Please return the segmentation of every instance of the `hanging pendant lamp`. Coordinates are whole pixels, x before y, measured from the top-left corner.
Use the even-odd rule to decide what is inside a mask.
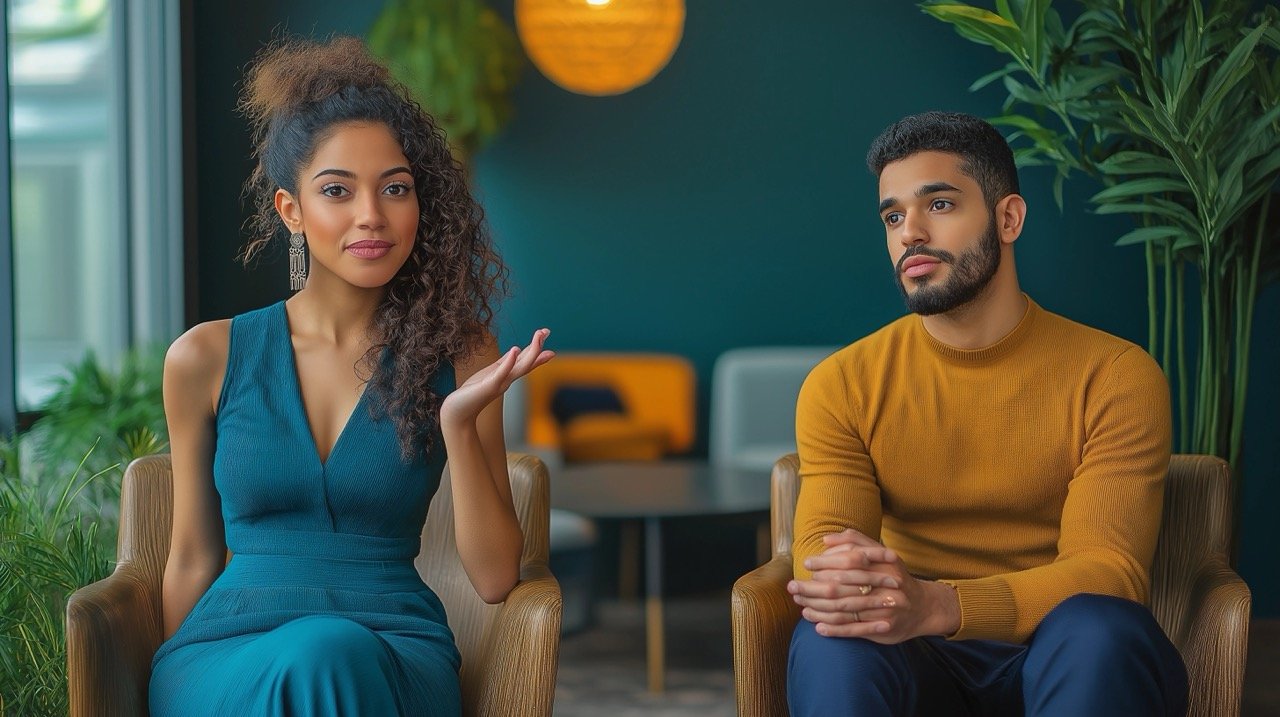
[[[580,94],[600,96],[621,94],[650,81],[670,60],[682,36],[685,13],[684,0],[515,0],[515,15],[517,32],[531,60],[545,76],[564,89]]]

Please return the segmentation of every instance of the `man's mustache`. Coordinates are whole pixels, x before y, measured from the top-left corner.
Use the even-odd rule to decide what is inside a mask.
[[[916,245],[908,249],[898,260],[896,266],[897,273],[901,273],[903,269],[903,263],[907,260],[915,256],[922,255],[936,259],[941,262],[948,263],[954,263],[955,258],[953,254],[944,250],[933,250],[920,245]]]

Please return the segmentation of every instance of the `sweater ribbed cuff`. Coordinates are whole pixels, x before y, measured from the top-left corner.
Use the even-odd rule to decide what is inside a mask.
[[[1016,611],[1012,591],[1005,580],[994,578],[959,580],[940,580],[939,582],[952,586],[956,590],[960,605],[961,621],[959,629],[948,639],[992,639],[1010,641],[1016,626]]]

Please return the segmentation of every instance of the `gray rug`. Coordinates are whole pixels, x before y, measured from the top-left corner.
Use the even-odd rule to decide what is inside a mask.
[[[651,714],[672,717],[730,717],[735,714],[729,603],[727,592],[670,599],[665,603],[666,647],[666,691],[661,695],[649,694],[646,683],[645,640],[642,602],[603,601],[598,604],[596,625],[584,631],[562,638],[554,714],[561,717],[628,717]]]

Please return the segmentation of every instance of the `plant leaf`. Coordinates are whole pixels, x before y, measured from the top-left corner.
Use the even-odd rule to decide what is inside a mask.
[[[1181,193],[1188,191],[1185,183],[1174,179],[1164,178],[1141,178],[1117,184],[1102,191],[1090,198],[1091,202],[1100,203],[1167,192]]]
[[[1159,226],[1141,227],[1133,230],[1123,235],[1115,242],[1116,247],[1165,240],[1183,236],[1183,232],[1173,227]]]

